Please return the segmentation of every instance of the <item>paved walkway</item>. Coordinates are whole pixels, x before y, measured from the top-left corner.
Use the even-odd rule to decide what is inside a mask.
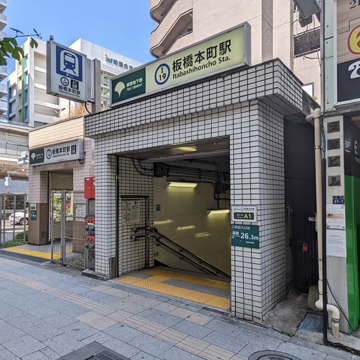
[[[221,360],[245,360],[255,352],[263,350],[275,350],[291,354],[305,360],[360,359],[353,355],[330,347],[326,347],[302,340],[296,337],[290,337],[231,317],[225,312],[212,309],[169,296],[159,294],[114,281],[102,281],[84,277],[78,271],[47,263],[40,264],[0,254],[0,359],[29,360],[56,359],[82,359],[66,354],[95,342],[127,358],[149,360],[153,359],[190,360],[196,359]]]
[[[221,278],[204,274],[200,274],[183,270],[179,270],[161,267],[146,269],[139,271],[129,273],[116,280],[116,281],[168,295],[219,308],[226,310],[230,310],[230,280],[226,281]]]

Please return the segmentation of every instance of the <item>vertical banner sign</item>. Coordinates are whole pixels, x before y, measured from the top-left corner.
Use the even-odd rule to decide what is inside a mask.
[[[51,95],[60,96],[75,101],[87,101],[86,86],[87,75],[86,72],[86,65],[87,57],[83,54],[77,52],[69,48],[51,41],[47,42],[47,60],[46,58],[47,65],[46,92]]]
[[[111,106],[117,105],[123,101],[143,95],[148,93],[157,92],[170,87],[204,77],[224,70],[243,65],[250,65],[250,26],[247,22],[235,28],[234,28],[177,52],[150,63],[125,75],[120,75],[112,79],[111,92]]]
[[[337,77],[338,91],[337,98],[338,102],[347,102],[353,100],[360,99],[360,43],[359,39],[360,35],[360,2],[357,0],[337,0]]]
[[[353,122],[348,119],[345,119],[344,124],[344,169],[345,175],[349,176],[353,176],[360,179],[360,130],[355,126]]]

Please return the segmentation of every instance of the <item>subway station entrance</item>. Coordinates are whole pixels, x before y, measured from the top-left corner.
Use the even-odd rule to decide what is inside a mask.
[[[300,221],[294,223],[294,216],[308,219],[314,216],[313,181],[313,128],[304,121],[304,111],[308,113],[315,104],[302,91],[301,84],[278,59],[244,69],[236,69],[124,104],[105,112],[88,116],[85,120],[85,135],[95,140],[96,211],[96,238],[95,273],[105,277],[125,276],[139,270],[152,269],[155,265],[187,271],[207,273],[180,257],[188,250],[225,274],[223,278],[231,276],[230,289],[230,311],[235,316],[259,322],[267,312],[285,296],[288,282],[293,278],[292,265],[294,255],[291,240],[296,226],[302,226]],[[231,209],[235,206],[243,206],[256,210],[256,219],[234,219]],[[313,248],[314,228],[311,223],[308,228],[312,238],[302,233],[309,250]],[[241,242],[241,237],[253,237],[259,242]],[[178,243],[177,253],[169,249],[171,242]],[[287,151],[294,144],[302,151]],[[148,273],[145,280],[155,276],[164,276]],[[211,210],[224,210],[214,214]]]

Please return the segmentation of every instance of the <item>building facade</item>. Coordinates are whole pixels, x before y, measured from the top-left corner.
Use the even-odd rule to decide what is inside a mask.
[[[9,75],[8,88],[9,93],[8,108],[8,119],[9,123],[23,125],[32,128],[52,123],[52,122],[72,116],[72,110],[76,105],[67,101],[51,95],[46,94],[46,42],[38,40],[38,48],[31,48],[29,38],[24,44],[24,58],[20,61],[16,62],[16,68],[14,72]],[[102,108],[106,110],[109,100],[109,86],[108,81],[109,77],[113,76],[132,69],[141,63],[82,39],[79,39],[69,47],[83,53],[90,59],[98,59],[101,63],[101,74]]]
[[[71,213],[76,214],[77,207],[85,204],[84,193],[84,178],[93,175],[93,147],[92,140],[84,137],[84,121],[83,116],[77,116],[30,130],[29,135],[29,149],[42,149],[49,146],[57,149],[69,146],[69,144],[76,142],[76,146],[81,148],[81,160],[67,160],[66,158],[62,161],[50,163],[36,163],[32,167],[32,162],[30,158],[29,177],[29,203],[35,204],[37,211],[36,219],[29,219],[29,244],[40,245],[48,244],[50,241],[50,214],[53,214],[52,197],[52,192],[64,190],[68,191],[70,195]],[[82,239],[84,234],[84,218],[67,221],[67,235],[71,238]],[[83,242],[79,241],[79,245],[75,242],[73,249],[80,251],[83,250]]]
[[[213,0],[150,0],[150,16],[156,21],[156,28],[150,36],[150,52],[157,58],[176,51],[220,32],[247,21],[251,26],[251,40],[252,48],[251,53],[252,65],[278,57],[303,83],[306,91],[320,102],[320,26],[318,20],[314,16],[312,23],[303,28],[299,22],[299,12],[295,9],[292,1],[284,0],[260,0],[250,1],[228,0],[224,2]]]
[[[0,122],[2,119],[6,119],[7,109],[7,86],[5,82],[2,82],[6,79],[7,75],[7,67],[5,66],[0,66]],[[1,0],[0,3],[0,37],[3,38],[7,37],[6,31],[5,33],[4,30],[7,25],[7,17],[4,13],[7,7],[7,0]]]
[[[115,263],[115,276],[153,266],[157,259],[179,269],[179,260],[163,253],[164,249],[156,247],[151,235],[155,231],[166,235],[207,262],[214,264],[231,277],[231,312],[234,316],[260,322],[266,314],[286,293],[289,236],[286,232],[286,206],[296,209],[296,213],[314,213],[313,202],[302,203],[301,199],[313,192],[313,133],[310,125],[302,122],[304,109],[309,107],[300,82],[280,60],[272,60],[244,69],[240,66],[218,74],[127,102],[106,112],[87,116],[85,120],[85,136],[93,138],[95,143],[96,208],[95,273],[106,278],[114,274],[112,267]],[[244,220],[234,221],[228,212],[211,216],[209,209],[229,209],[236,204],[250,205],[257,209],[257,216],[251,224]],[[244,246],[232,240],[232,233],[237,233],[235,224],[260,232],[260,245]],[[302,158],[307,157],[300,170],[292,166],[299,161],[299,154],[290,150],[296,141],[310,146],[302,150]],[[172,181],[198,183],[195,189],[175,189],[169,186]],[[215,180],[222,183],[218,204],[214,196]],[[218,306],[210,299],[206,304]]]
[[[14,179],[25,179],[26,175],[22,173],[22,165],[18,165],[18,160],[21,156],[22,152],[28,151],[28,129],[18,125],[12,125],[0,122],[0,179],[5,177],[10,176]]]

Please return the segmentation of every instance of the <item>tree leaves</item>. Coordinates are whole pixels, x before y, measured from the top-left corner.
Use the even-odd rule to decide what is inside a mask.
[[[35,47],[36,49],[38,46],[37,40],[36,42],[31,36],[30,41],[30,47],[33,48]]]
[[[10,57],[19,61],[20,59],[24,57],[24,51],[22,47],[18,45],[16,38],[16,37],[13,38],[7,37],[0,40],[0,66],[4,66],[7,65],[7,58],[9,58]],[[38,46],[38,42],[31,37],[30,38],[30,47],[33,48],[37,48]]]

